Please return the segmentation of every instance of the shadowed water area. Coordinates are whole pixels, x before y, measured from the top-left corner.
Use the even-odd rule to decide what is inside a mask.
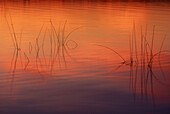
[[[165,1],[159,2],[144,1],[140,2],[124,2],[116,1],[88,0],[76,1],[72,0],[68,1],[56,0],[2,0],[0,3],[0,113],[4,114],[9,113],[13,114],[24,113],[38,113],[42,114],[53,113],[108,113],[112,114],[129,113],[135,114],[152,113],[165,114],[169,113],[170,103],[170,33],[170,2]]]

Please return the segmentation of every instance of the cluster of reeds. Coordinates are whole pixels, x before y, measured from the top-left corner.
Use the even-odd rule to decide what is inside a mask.
[[[153,71],[153,65],[155,62],[156,55],[157,56],[159,56],[159,60],[160,70],[161,71],[163,75],[161,76],[165,77],[165,76],[161,67],[160,57],[161,53],[166,52],[168,52],[168,50],[162,50],[163,45],[166,38],[166,34],[164,37],[161,44],[160,48],[161,49],[154,53],[155,49],[154,51],[155,30],[155,24],[153,27],[151,38],[150,37],[151,41],[149,44],[148,39],[147,25],[145,28],[144,33],[142,28],[141,26],[141,30],[140,37],[137,38],[140,39],[140,43],[138,46],[140,45],[140,49],[138,51],[137,46],[136,38],[137,39],[135,24],[134,23],[132,34],[130,38],[129,37],[130,57],[130,84],[129,84],[132,89],[134,94],[134,98],[136,99],[136,92],[138,88],[138,92],[140,88],[141,98],[146,98],[147,101],[148,97],[148,94],[151,94],[151,96],[153,104],[155,104],[154,93],[154,81],[156,81],[156,82],[166,86],[170,86],[167,84],[163,82],[165,81],[160,80]],[[140,87],[137,87],[137,85],[140,85]],[[140,84],[137,83],[140,81]]]
[[[29,59],[25,52],[24,51],[24,56],[27,61],[28,62],[23,63],[22,54],[23,53],[21,49],[22,31],[21,31],[20,35],[19,33],[18,35],[15,31],[15,30],[11,17],[10,18],[10,23],[6,17],[5,17],[10,33],[14,48],[14,51],[13,56],[11,62],[10,70],[12,73],[11,88],[11,94],[13,90],[13,86],[15,77],[15,73],[17,68],[17,64],[18,64],[20,58],[20,63],[22,67],[26,67],[24,69],[26,68],[29,63]]]
[[[11,63],[10,71],[11,70],[13,74],[13,78],[16,70],[17,64],[19,60],[17,59],[20,59],[20,62],[23,68],[24,67],[26,68],[29,63],[29,59],[26,53],[25,52],[22,52],[21,47],[22,34],[22,30],[20,34],[16,34],[15,30],[11,17],[10,18],[10,23],[6,17],[5,17],[10,33],[14,48],[14,51]],[[24,64],[22,61],[22,53],[23,53],[25,58],[26,58],[27,62]]]
[[[13,57],[11,63],[11,69],[14,75],[15,73],[18,61],[18,57],[20,57],[20,61],[22,66],[24,70],[27,70],[32,59],[33,58],[30,59],[29,55],[34,55],[35,53],[35,60],[36,70],[41,74],[42,74],[46,72],[53,74],[52,73],[55,64],[58,64],[59,68],[63,62],[65,67],[67,66],[66,57],[67,56],[69,56],[71,59],[71,55],[69,53],[68,49],[74,49],[79,45],[73,40],[72,40],[69,38],[72,33],[81,27],[73,29],[72,31],[67,34],[66,33],[65,28],[66,30],[66,25],[67,21],[66,20],[62,27],[60,24],[57,30],[51,20],[50,21],[48,26],[44,27],[44,24],[41,28],[39,32],[37,37],[35,39],[35,43],[29,42],[28,48],[28,52],[22,52],[21,45],[22,31],[19,38],[16,34],[12,20],[11,18],[10,23],[9,22],[6,17],[7,22],[10,32],[14,47],[14,52]],[[70,42],[74,43],[74,45],[73,47],[69,47],[68,43]],[[25,62],[23,62],[22,56],[24,56],[24,58]],[[26,55],[29,54],[28,56]]]
[[[73,40],[69,39],[69,36],[76,30],[80,28],[81,27],[72,30],[72,31],[67,34],[66,33],[65,28],[66,30],[66,25],[67,21],[66,20],[62,27],[60,24],[57,30],[54,25],[50,19],[50,26],[45,28],[43,33],[42,31],[44,27],[42,25],[42,27],[37,38],[36,39],[35,47],[36,53],[36,63],[37,69],[46,72],[50,72],[52,75],[52,72],[56,63],[57,63],[60,68],[61,68],[63,62],[64,64],[64,66],[67,67],[66,56],[68,56],[71,58],[72,58],[70,54],[69,53],[68,49],[70,49],[70,47],[68,45],[69,42],[73,42],[74,43],[74,47],[71,48],[74,49],[79,45]],[[45,45],[48,45],[49,47],[45,48]],[[31,50],[31,46],[29,46],[30,48]],[[50,54],[47,53],[51,52],[50,53]],[[48,42],[49,40],[49,44]],[[46,49],[48,48],[48,50]],[[41,57],[40,55],[41,53]],[[41,35],[42,34],[44,35]]]
[[[150,37],[151,41],[149,44],[148,39],[149,39],[148,34],[147,26],[146,25],[144,32],[142,27],[141,26],[140,34],[141,35],[137,34],[136,27],[135,22],[133,25],[133,29],[129,37],[129,59],[125,59],[122,55],[113,49],[106,46],[101,45],[97,45],[103,47],[110,50],[120,57],[122,60],[121,65],[116,68],[116,70],[122,66],[123,65],[130,66],[130,76],[129,87],[133,89],[132,90],[134,94],[134,98],[136,99],[136,93],[138,88],[138,92],[140,87],[140,89],[140,92],[143,99],[143,97],[147,98],[149,89],[152,96],[153,102],[154,104],[154,87],[153,80],[156,80],[157,82],[166,86],[169,86],[161,80],[155,75],[153,71],[153,66],[154,60],[158,55],[160,69],[162,73],[162,76],[165,77],[164,73],[162,69],[160,60],[161,58],[161,53],[166,52],[168,52],[168,50],[162,50],[166,36],[166,34],[164,37],[161,44],[160,48],[161,49],[154,53],[155,49],[154,51],[155,30],[155,24],[153,27],[151,38]],[[137,88],[138,83],[139,79],[140,81],[140,85],[141,86]],[[140,43],[137,43],[137,39],[139,40],[140,38]],[[147,86],[151,85],[150,86],[150,87]]]

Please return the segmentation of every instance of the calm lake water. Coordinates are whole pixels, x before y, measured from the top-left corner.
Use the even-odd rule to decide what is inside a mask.
[[[50,113],[95,113],[115,114],[126,113],[156,113],[165,114],[170,113],[170,38],[170,2],[130,2],[88,1],[72,1],[28,0],[2,0],[0,3],[0,113],[3,114],[9,113],[13,114],[17,113],[26,113],[30,114],[35,113],[45,114]]]

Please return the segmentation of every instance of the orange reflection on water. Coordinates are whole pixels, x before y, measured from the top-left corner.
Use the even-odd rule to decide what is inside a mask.
[[[133,78],[130,74],[130,70],[129,34],[133,31],[134,22],[136,24],[137,44],[140,48],[140,40],[141,26],[143,26],[143,33],[146,24],[152,20],[154,16],[144,4],[139,3],[105,2],[107,3],[97,2],[93,3],[89,2],[77,2],[73,3],[58,1],[52,2],[46,1],[38,2],[34,1],[26,2],[10,2],[8,1],[4,3],[6,4],[0,3],[3,9],[1,15],[3,18],[0,23],[1,27],[0,52],[2,56],[0,56],[0,68],[5,74],[1,74],[0,82],[2,82],[8,89],[0,88],[6,94],[11,92],[18,100],[26,99],[28,96],[21,95],[28,92],[32,93],[33,92],[29,89],[34,87],[38,90],[48,96],[55,89],[64,94],[68,93],[65,91],[63,85],[67,84],[71,87],[75,84],[82,82],[86,84],[84,85],[79,84],[78,91],[83,86],[98,89],[97,87],[102,85],[102,90],[105,90],[105,86],[110,89],[115,88],[125,93],[129,93],[129,87],[131,92],[140,98],[144,93],[143,89],[141,92],[142,78],[140,66],[139,64],[138,75],[135,76],[135,67]],[[148,88],[145,86],[148,91],[147,95],[152,99],[155,95],[155,103],[169,103],[168,98],[170,96],[167,88],[159,83],[154,77],[152,85],[151,83],[152,79],[149,79]],[[160,29],[164,32],[155,36],[159,39],[156,39],[154,43],[156,48],[160,47],[160,42],[162,42],[162,35],[165,31],[170,29],[167,26]],[[168,62],[169,54],[167,53],[162,66],[166,73],[166,75],[169,75],[169,65],[165,63]],[[162,82],[162,75],[160,75],[159,65],[156,61],[153,71],[157,73],[159,70],[158,77]],[[122,56],[128,63],[124,64],[120,56],[109,49],[102,47],[103,46],[110,48],[114,50]],[[157,20],[158,24],[162,26],[169,24],[169,22],[162,23]],[[152,34],[152,24],[148,29],[148,35]],[[29,98],[38,98],[39,94],[35,95],[30,95]],[[164,45],[164,46],[169,48],[168,38]],[[22,45],[17,48],[15,38],[17,39],[17,43]],[[166,83],[169,84],[169,78],[167,77]],[[163,15],[163,17],[169,18],[169,15]],[[154,53],[160,50],[154,48]],[[149,44],[152,37],[148,37]],[[94,82],[90,86],[88,81]],[[150,86],[153,86],[154,95]],[[141,50],[138,50],[139,58]],[[70,95],[75,95],[72,91]],[[153,10],[155,12],[160,9]],[[47,84],[51,84],[49,88]],[[7,91],[10,87],[11,91]],[[26,87],[28,90],[24,91]],[[67,35],[69,36],[67,40]]]

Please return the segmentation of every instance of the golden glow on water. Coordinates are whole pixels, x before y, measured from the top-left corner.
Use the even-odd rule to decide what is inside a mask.
[[[170,16],[170,10],[169,3],[160,4],[156,3],[126,2],[89,2],[85,1],[77,2],[67,2],[57,1],[49,2],[48,0],[42,1],[34,1],[30,0],[25,2],[21,1],[13,2],[8,1],[0,2],[1,13],[0,14],[0,99],[8,108],[15,106],[17,111],[22,105],[26,106],[37,105],[38,108],[48,108],[53,106],[51,111],[56,110],[55,105],[61,112],[65,109],[70,111],[80,106],[99,103],[102,106],[95,109],[106,108],[111,109],[110,104],[116,107],[116,104],[127,103],[121,106],[128,105],[133,101],[143,103],[142,99],[148,99],[149,104],[164,104],[166,105],[170,103],[168,99],[170,97],[169,88],[170,80],[169,76],[170,72],[169,59],[169,51],[165,53],[161,53],[161,65],[160,64],[157,57],[153,63],[153,69],[155,77],[157,78],[151,79],[152,75],[149,74],[147,81],[142,83],[141,64],[133,66],[131,70],[129,46],[129,35],[132,34],[134,24],[135,22],[138,53],[139,59],[141,51],[139,49],[141,45],[141,32],[145,32],[146,25],[148,26],[147,39],[150,46],[152,39],[153,25],[156,25],[153,53],[159,52],[164,34],[170,30],[170,24],[169,20]],[[13,37],[16,35],[17,42],[21,45],[18,50],[14,48],[12,39],[9,28],[12,30],[12,25],[15,30],[11,32]],[[167,38],[164,43],[162,50],[170,50],[169,44],[170,44],[169,34],[167,34]],[[70,35],[66,43],[62,44],[62,40],[63,36],[67,36],[70,32],[77,28],[79,28]],[[55,27],[56,32],[60,32],[60,43],[57,43],[57,38],[53,26]],[[128,62],[122,63],[123,61],[120,56],[110,49],[114,50],[118,53]],[[160,66],[161,66],[166,77],[166,79],[163,79],[162,72]],[[0,102],[0,110],[4,105]],[[132,70],[133,72],[133,76],[129,75]],[[41,100],[45,99],[43,104]],[[135,69],[138,65],[138,70]],[[103,46],[109,47],[107,48],[101,46]],[[148,67],[146,64],[146,70]],[[144,77],[147,77],[146,73]],[[118,101],[115,99],[121,99]],[[136,71],[139,73],[135,74]]]

